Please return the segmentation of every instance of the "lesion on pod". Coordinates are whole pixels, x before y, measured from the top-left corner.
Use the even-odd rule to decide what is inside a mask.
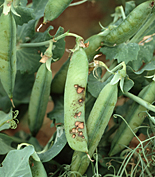
[[[77,84],[75,84],[74,87],[75,87],[78,94],[83,93],[85,90],[85,88],[80,86]]]
[[[72,133],[72,138],[76,138],[74,137],[78,136],[84,139],[83,131],[78,130],[80,129],[84,129],[84,122],[76,121],[75,123],[75,127],[70,130],[71,135]]]
[[[80,117],[82,113],[80,110],[79,112],[75,113],[74,118],[80,118]]]

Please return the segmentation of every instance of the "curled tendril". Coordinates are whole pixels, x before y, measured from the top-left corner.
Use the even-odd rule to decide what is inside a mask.
[[[12,111],[14,115],[12,119],[11,119],[6,122],[10,124],[10,128],[12,129],[16,129],[17,127],[18,122],[19,124],[19,119],[18,121],[17,117],[19,113],[19,111],[17,110],[13,111],[15,112]]]

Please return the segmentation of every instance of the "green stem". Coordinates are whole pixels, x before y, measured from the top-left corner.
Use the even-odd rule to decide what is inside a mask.
[[[155,112],[155,106],[154,106],[146,101],[145,101],[139,97],[132,94],[133,93],[125,92],[124,95],[132,99],[136,102],[143,106],[149,110],[151,110],[151,111]]]
[[[26,43],[20,44],[20,47],[39,47],[43,46],[48,45],[50,44],[50,40],[47,41],[35,43]]]
[[[76,34],[67,32],[61,35],[59,35],[59,36],[47,41],[35,43],[26,43],[20,44],[20,47],[39,47],[47,45],[51,44],[50,43],[52,39],[54,43],[56,41],[57,41],[67,36],[71,36],[82,40],[84,39],[80,36]]]
[[[136,43],[140,40],[139,39],[148,28],[153,22],[155,19],[155,13],[152,13],[150,17],[147,21],[142,27],[136,34],[129,42],[130,43]]]

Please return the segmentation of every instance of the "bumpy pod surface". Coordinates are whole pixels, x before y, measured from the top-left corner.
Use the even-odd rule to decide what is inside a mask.
[[[87,136],[85,120],[85,97],[86,87],[88,75],[88,61],[87,56],[83,48],[80,48],[74,52],[70,62],[65,86],[64,103],[64,124],[66,137],[69,144],[71,148],[75,150],[84,152],[88,153],[87,144],[87,140],[88,140]]]

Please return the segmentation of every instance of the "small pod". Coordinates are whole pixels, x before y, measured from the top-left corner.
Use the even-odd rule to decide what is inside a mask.
[[[72,57],[70,63],[68,71],[67,76],[65,87],[64,102],[64,124],[66,137],[69,144],[71,148],[75,150],[84,152],[88,153],[87,144],[87,135],[85,121],[85,97],[86,87],[88,75],[88,61],[87,56],[83,48],[80,48],[74,52]],[[79,136],[79,134],[81,135],[82,134],[84,136]]]
[[[111,149],[109,153],[110,156],[112,156],[118,153],[126,147],[130,142],[134,136],[134,135],[124,121],[122,121],[114,137],[111,145]],[[148,110],[144,107],[135,102],[134,102],[130,109],[129,110],[125,118],[125,119],[130,127],[134,132],[135,134],[138,130],[138,127],[142,124],[144,120],[146,115],[145,111],[147,111]],[[141,91],[138,96],[139,97],[148,102],[151,103],[154,101],[155,101],[155,81],[153,81]]]
[[[37,73],[36,78],[32,91],[30,99],[29,107],[28,111],[29,117],[29,127],[32,134],[35,137],[42,125],[45,114],[50,93],[50,87],[52,79],[52,72],[47,69],[46,64],[47,63],[45,63],[41,65]]]
[[[109,82],[101,91],[91,111],[86,124],[87,128],[88,138],[88,154],[89,154],[91,158],[93,154],[98,145],[101,138],[107,126],[111,116],[114,110],[117,100],[118,91],[117,84],[113,85],[112,86]],[[72,157],[71,167],[71,171],[75,171],[83,175],[87,169],[89,165],[90,161],[87,156],[87,155],[81,152],[75,151]],[[79,177],[79,175],[75,176],[77,177],[78,176]],[[78,133],[81,134],[81,132]],[[74,175],[70,176],[72,177]]]
[[[13,91],[15,82],[16,70],[16,26],[15,21],[11,12],[7,12],[9,13],[5,15],[4,13],[1,14],[0,19],[0,45],[1,43],[0,50],[0,78],[3,86],[10,99],[14,98],[13,97]]]
[[[49,0],[46,5],[45,7],[44,16],[44,22],[42,23],[45,23],[49,21],[52,21],[58,17],[69,5],[73,0],[62,0],[64,1],[60,0]]]
[[[148,18],[152,11],[153,6],[154,8],[154,3],[152,4],[153,1],[147,1],[143,3],[142,3],[135,8],[126,18],[120,25],[112,30],[104,37],[103,38],[104,45],[107,45],[112,46],[115,44],[119,44],[125,42],[133,36],[145,22]]]

